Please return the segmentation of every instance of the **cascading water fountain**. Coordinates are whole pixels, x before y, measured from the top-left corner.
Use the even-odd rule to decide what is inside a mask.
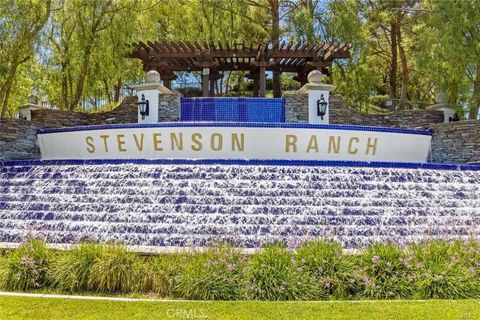
[[[100,242],[115,241],[134,246],[170,247],[203,246],[216,242],[229,242],[244,248],[257,248],[267,243],[280,241],[293,246],[307,239],[334,238],[348,248],[360,248],[372,242],[385,241],[404,243],[432,238],[450,239],[476,237],[480,234],[480,166],[467,166],[426,164],[432,133],[428,130],[332,125],[328,123],[328,93],[334,87],[320,83],[321,75],[314,73],[306,86],[309,96],[309,124],[273,122],[285,118],[284,100],[264,102],[267,109],[255,113],[258,108],[246,105],[247,99],[229,106],[216,106],[214,100],[199,100],[185,105],[196,108],[179,114],[189,116],[188,122],[158,123],[159,102],[159,83],[148,83],[141,95],[151,100],[149,106],[153,113],[143,108],[139,114],[139,124],[130,124],[44,129],[37,133],[43,160],[26,162],[0,162],[0,241],[5,246],[20,242],[30,236],[42,238],[52,244],[71,244],[88,240]],[[194,118],[228,121],[233,114],[233,120],[250,119],[264,122],[199,122]]]
[[[0,167],[0,242],[20,242],[28,235],[43,238],[52,243],[74,243],[87,240],[103,242],[116,241],[130,245],[183,247],[188,246],[201,246],[220,241],[226,241],[242,247],[258,247],[268,242],[279,241],[292,245],[301,241],[318,237],[335,239],[342,242],[346,248],[358,248],[375,241],[392,241],[403,243],[431,238],[467,238],[477,235],[480,222],[480,171],[476,168],[430,166],[430,168],[398,168],[335,166],[320,163],[316,166],[231,165],[131,163],[102,164],[94,161],[86,164],[79,162],[54,162],[38,165],[31,163],[11,163]]]

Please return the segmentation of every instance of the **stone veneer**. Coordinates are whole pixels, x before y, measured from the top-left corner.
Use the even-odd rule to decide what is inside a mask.
[[[130,96],[124,98],[118,107],[111,111],[107,112],[86,113],[82,112],[75,112],[63,110],[43,109],[32,111],[32,122],[44,127],[66,127],[88,125],[93,125],[109,123],[128,123],[137,122],[137,96]]]
[[[171,94],[161,94],[159,101],[159,108],[158,113],[160,122],[174,122],[179,121],[180,117],[180,98],[182,94],[178,92],[174,92]]]
[[[29,121],[18,119],[7,118],[3,119],[0,119],[0,160],[19,160],[36,159],[40,158],[40,152],[37,143],[37,137],[36,135],[38,127],[37,125]]]
[[[331,124],[345,124],[371,126],[398,127],[405,128],[427,128],[434,123],[443,123],[444,116],[442,111],[434,110],[406,110],[393,112],[382,115],[380,114],[371,114],[358,111],[347,106],[342,97],[338,95],[332,95],[330,98],[330,112],[329,116]],[[299,94],[295,92],[285,92],[284,96],[286,100],[286,122],[308,122],[308,94]]]
[[[138,100],[136,96],[130,96],[124,98],[118,107],[111,111],[105,112],[88,113],[80,112],[75,112],[63,110],[43,109],[32,111],[32,122],[44,127],[65,127],[89,125],[128,123],[137,123],[137,102]],[[175,121],[179,121],[180,107],[180,93],[176,92],[170,94],[159,94],[159,122]]]
[[[465,121],[462,121],[431,125],[431,128],[433,132],[432,138],[430,162],[443,163],[480,163],[480,121],[476,120],[469,120]]]

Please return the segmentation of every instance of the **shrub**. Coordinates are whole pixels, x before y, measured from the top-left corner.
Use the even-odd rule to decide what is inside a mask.
[[[379,243],[370,246],[362,252],[361,263],[366,275],[364,282],[365,286],[364,293],[368,298],[382,299],[387,298],[391,299],[404,298],[409,298],[412,294],[412,278],[405,253],[399,248],[391,244],[385,243]]]
[[[242,285],[242,255],[234,250],[230,247],[219,247],[217,248],[208,248],[205,252],[193,254],[187,261],[185,266],[182,270],[180,275],[176,279],[177,283],[175,288],[182,297],[189,299],[216,300],[230,300],[239,299]]]
[[[126,292],[139,289],[135,286],[136,276],[137,274],[134,267],[138,266],[139,260],[138,255],[128,251],[124,246],[118,245],[108,245],[102,250],[100,255],[95,260],[91,270],[89,281],[89,286],[90,288],[99,292]]]
[[[352,275],[353,266],[349,257],[344,255],[342,245],[336,242],[315,240],[304,243],[298,248],[296,254],[297,262],[302,272],[314,278],[315,282],[318,286],[317,299],[327,294],[339,297],[345,297],[350,290],[347,288],[351,287],[352,283],[348,281]]]
[[[246,274],[246,294],[248,298],[264,300],[306,300],[311,299],[320,295],[319,288],[315,283],[314,279],[307,274],[302,274],[300,269],[295,262],[295,256],[284,247],[277,245],[266,246],[263,251],[253,254],[250,258],[250,265]]]
[[[424,299],[454,299],[475,298],[479,298],[479,292],[478,267],[472,270],[472,266],[467,264],[465,258],[465,254],[457,245],[441,241],[431,241],[410,246],[411,253],[412,251],[414,275],[416,279],[416,297]]]
[[[104,247],[105,246],[91,243],[77,245],[73,250],[64,252],[53,262],[50,274],[52,280],[52,284],[57,288],[61,290],[73,292],[74,291],[87,290],[92,267],[97,259],[101,256]]]
[[[2,262],[2,265],[0,269],[0,286],[9,290],[24,290],[42,288],[47,282],[47,272],[50,260],[51,252],[46,248],[45,243],[39,240],[28,240],[18,248],[9,252]]]
[[[189,255],[176,253],[174,254],[165,254],[157,256],[151,258],[150,263],[152,270],[152,291],[163,297],[179,297],[180,295],[176,289],[178,285],[178,281],[177,280],[182,272],[183,268],[187,265]]]

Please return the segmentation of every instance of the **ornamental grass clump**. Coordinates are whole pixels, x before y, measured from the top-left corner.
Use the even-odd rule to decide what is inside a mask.
[[[344,255],[343,249],[340,243],[331,241],[324,241],[316,240],[303,243],[296,251],[296,259],[302,273],[315,279],[315,283],[318,287],[314,297],[318,298],[322,298],[326,295],[332,295],[339,298],[343,298],[349,295],[354,284],[351,281],[353,269],[351,257]]]
[[[0,286],[5,289],[10,290],[25,290],[41,288],[43,286],[47,284],[47,273],[52,254],[47,248],[44,242],[37,240],[28,240],[18,248],[9,252],[3,260],[0,267]]]
[[[96,258],[92,267],[88,284],[91,289],[100,292],[130,292],[137,289],[136,286],[136,272],[135,267],[138,266],[140,259],[138,255],[127,250],[124,246],[118,245],[106,245],[99,256]]]
[[[443,241],[431,241],[409,246],[413,256],[413,261],[416,291],[415,298],[428,299],[455,299],[476,298],[480,297],[480,289],[478,275],[478,266],[477,268],[466,260],[464,249],[472,251],[471,246],[469,249],[461,248],[457,245]],[[478,254],[478,252],[471,252],[472,256]],[[472,258],[478,261],[478,257]]]
[[[181,296],[177,289],[179,276],[181,275],[184,268],[187,265],[190,255],[181,253],[174,253],[170,254],[163,254],[151,258],[150,263],[152,270],[152,291],[165,298],[179,298]]]
[[[307,274],[302,274],[301,269],[297,264],[294,254],[281,245],[268,245],[263,250],[252,255],[249,260],[249,265],[246,274],[246,296],[248,299],[271,300],[312,300],[316,297],[323,296],[323,292],[315,282],[315,279]]]
[[[187,260],[185,265],[180,274],[176,279],[175,291],[179,293],[181,297],[188,299],[217,300],[234,300],[240,298],[242,285],[243,263],[243,256],[237,251],[230,247],[220,247],[209,247],[203,252],[195,253]]]
[[[105,246],[99,244],[89,243],[77,245],[73,250],[62,252],[52,264],[50,275],[53,286],[61,290],[70,292],[87,290],[91,271],[96,260],[100,257]]]
[[[406,299],[411,297],[413,293],[413,278],[411,274],[410,263],[408,258],[402,249],[389,243],[378,243],[370,246],[362,252],[360,262],[365,273],[364,286],[364,295],[369,298],[380,299]]]

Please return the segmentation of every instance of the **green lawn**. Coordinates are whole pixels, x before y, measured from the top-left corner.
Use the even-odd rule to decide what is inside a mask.
[[[148,302],[130,302],[87,300],[0,296],[0,319],[4,320],[15,319],[103,319],[199,319],[338,319],[466,319],[480,319],[480,301],[474,300],[440,301],[374,301],[352,302]]]

